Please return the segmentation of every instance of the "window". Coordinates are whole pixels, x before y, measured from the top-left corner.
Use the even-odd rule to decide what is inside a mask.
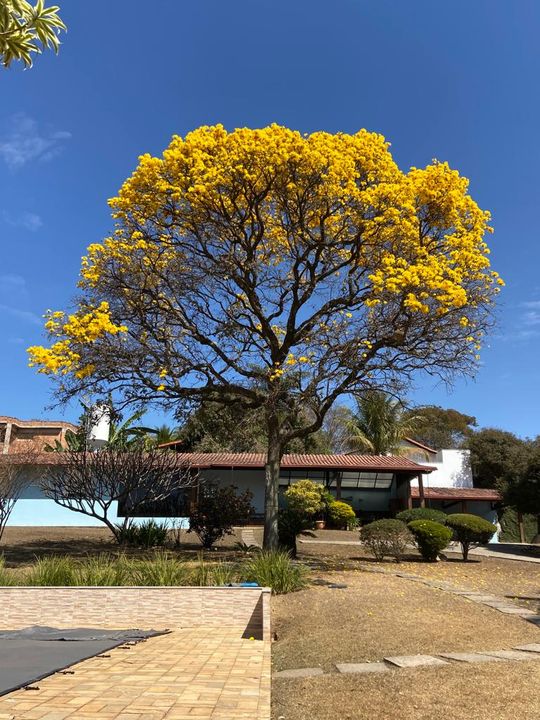
[[[386,472],[360,471],[343,471],[341,474],[341,487],[344,489],[364,489],[387,490],[391,487],[395,474]],[[336,476],[331,479],[329,487],[336,488]]]
[[[280,479],[279,483],[281,487],[286,487],[300,480],[308,479],[314,482],[319,483],[324,485],[326,480],[326,471],[322,470],[304,469],[306,470],[293,470],[281,469],[280,474]]]

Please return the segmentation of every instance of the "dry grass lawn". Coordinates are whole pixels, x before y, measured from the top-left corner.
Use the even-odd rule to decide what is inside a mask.
[[[8,567],[17,567],[31,564],[39,557],[55,555],[68,555],[74,557],[85,557],[98,555],[102,553],[139,555],[144,554],[144,550],[120,547],[114,540],[111,532],[106,527],[11,527],[7,526],[0,547],[0,554],[4,555]],[[201,546],[196,535],[182,531],[180,552],[194,554],[200,550]],[[242,538],[238,534],[225,537],[212,552],[223,559],[223,554],[230,554],[234,544]]]
[[[456,663],[447,667],[392,671],[384,675],[358,676],[341,676],[337,675],[301,680],[275,680],[272,689],[272,720],[432,720],[437,717],[451,720],[538,720],[540,716],[540,661],[521,662],[493,663],[474,666]]]
[[[540,563],[536,563],[490,558],[482,558],[481,560],[468,563],[457,561],[434,563],[415,563],[410,572],[414,574],[424,576],[431,579],[444,580],[458,587],[498,595],[507,595],[523,601],[524,604],[534,608],[539,604],[535,599],[540,597]]]
[[[327,581],[348,584],[347,589],[332,589],[322,586],[311,586],[299,592],[272,598],[273,628],[279,638],[273,645],[273,670],[318,666],[330,672],[335,662],[358,662],[379,660],[388,655],[506,649],[521,643],[540,642],[539,628],[517,617],[507,615],[457,596],[397,577],[358,571],[319,575]]]
[[[487,557],[471,556],[470,562],[465,563],[456,555],[450,555],[448,561],[436,563],[424,563],[417,553],[411,553],[399,566],[390,561],[378,563],[359,545],[343,545],[299,543],[299,556],[307,562],[319,562],[328,569],[339,569],[379,567],[391,571],[398,570],[432,579],[443,580],[452,584],[459,589],[467,589],[512,597],[521,605],[540,612],[540,563],[536,563]],[[358,540],[357,532],[331,531],[324,530],[314,533],[314,538],[332,540]]]

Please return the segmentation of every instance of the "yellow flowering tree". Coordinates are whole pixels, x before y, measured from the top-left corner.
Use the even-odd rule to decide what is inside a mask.
[[[227,132],[221,125],[200,128],[183,138],[175,136],[161,158],[143,154],[135,171],[111,202],[115,231],[101,243],[91,245],[82,263],[79,305],[72,314],[49,313],[46,324],[52,344],[30,349],[30,362],[43,373],[57,376],[59,398],[66,400],[83,391],[99,395],[112,390],[122,395],[125,403],[156,403],[165,408],[178,408],[180,403],[212,401],[261,409],[265,416],[267,439],[265,546],[276,546],[280,458],[284,444],[318,430],[337,397],[372,388],[395,388],[420,370],[446,377],[474,371],[482,338],[490,323],[489,308],[502,281],[490,270],[485,236],[490,218],[468,194],[468,181],[442,162],[404,173],[396,166],[383,136],[362,130],[355,134],[317,132],[307,136],[280,126]],[[294,422],[308,407],[310,422]]]

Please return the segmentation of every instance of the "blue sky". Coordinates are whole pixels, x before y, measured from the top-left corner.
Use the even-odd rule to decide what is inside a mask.
[[[40,315],[48,308],[65,308],[73,297],[81,256],[89,243],[99,241],[112,227],[107,204],[144,152],[160,154],[174,133],[183,134],[200,125],[220,122],[230,129],[239,126],[260,127],[275,121],[305,132],[319,130],[353,132],[362,127],[385,134],[402,169],[424,165],[434,158],[446,160],[471,179],[471,192],[481,206],[493,212],[492,261],[507,283],[498,307],[499,326],[482,355],[483,365],[475,381],[459,381],[451,391],[427,381],[410,393],[414,401],[453,407],[476,416],[481,424],[503,427],[522,435],[539,435],[540,265],[537,218],[540,193],[539,155],[540,4],[533,0],[436,3],[431,0],[336,0],[332,3],[315,0],[200,0],[196,2],[123,0],[86,2],[63,0],[61,13],[69,29],[58,57],[45,53],[28,72],[16,67],[0,73],[0,381],[1,413],[26,418],[49,417],[51,383],[27,367],[26,346],[43,340]],[[80,411],[75,407],[65,409],[65,419],[76,419]]]

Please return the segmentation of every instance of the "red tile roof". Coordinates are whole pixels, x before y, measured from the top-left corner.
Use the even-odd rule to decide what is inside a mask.
[[[457,500],[488,501],[496,502],[502,500],[500,495],[495,489],[473,488],[450,488],[432,487],[430,488],[424,488],[424,495],[426,499],[439,500]],[[412,498],[418,499],[420,497],[419,492],[419,488],[412,486],[411,491]]]
[[[418,464],[404,457],[376,455],[342,454],[287,454],[282,457],[281,467],[291,469],[324,469],[347,470],[397,471],[413,473],[431,473],[435,468]],[[223,467],[232,468],[264,468],[267,456],[263,453],[236,453],[220,452],[218,453],[178,453],[179,461],[200,468]]]

